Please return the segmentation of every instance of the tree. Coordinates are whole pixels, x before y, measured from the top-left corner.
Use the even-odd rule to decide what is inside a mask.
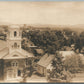
[[[65,45],[63,44],[64,42],[64,37],[61,31],[56,31],[58,30],[52,31],[54,30],[50,31],[52,30],[47,30],[45,31],[30,31],[29,34],[30,38],[31,36],[30,40],[37,46],[43,49],[44,51],[45,49],[45,52],[52,54],[53,54],[57,51],[55,50],[62,49],[60,48]]]
[[[63,59],[63,57],[57,52],[56,51],[55,58],[52,62],[53,70],[51,74],[52,77],[60,78],[61,74],[62,76],[62,71],[64,70]]]
[[[56,52],[54,60],[53,59],[52,64],[53,68],[52,71],[47,72],[49,73],[49,74],[47,78],[48,78],[48,80],[52,78],[53,79],[55,80],[56,79],[54,78],[59,79],[59,83],[61,78],[61,80],[65,80],[69,82],[73,76],[69,71],[65,69],[64,61],[62,55],[58,52]]]
[[[65,57],[67,58],[64,60],[64,65],[66,70],[70,71],[72,73],[76,73],[81,70],[82,66],[82,63],[79,55],[76,54],[69,57]]]
[[[20,81],[24,83],[25,82],[26,82],[27,77],[31,77],[34,70],[32,60],[27,58],[26,58],[25,62],[26,60],[26,67],[23,68],[23,77],[22,75],[23,79],[23,80]]]

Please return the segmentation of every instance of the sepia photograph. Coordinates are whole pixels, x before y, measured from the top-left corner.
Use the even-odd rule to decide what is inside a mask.
[[[44,2],[36,1],[38,2],[30,1],[32,2],[26,1],[0,1],[0,83],[83,83],[84,81],[84,2],[78,2],[74,1],[69,2],[65,1],[64,2],[60,1],[61,2],[56,1],[52,2],[53,1],[42,1]]]

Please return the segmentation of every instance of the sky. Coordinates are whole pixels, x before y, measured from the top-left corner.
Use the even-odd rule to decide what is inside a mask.
[[[40,24],[45,25],[43,24],[59,25],[73,25],[84,24],[84,2],[25,2],[27,1],[23,2],[19,1],[21,2],[5,2],[1,1],[0,4],[0,24]]]

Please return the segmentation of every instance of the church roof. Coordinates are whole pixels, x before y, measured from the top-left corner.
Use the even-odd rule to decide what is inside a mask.
[[[31,53],[24,51],[26,50],[20,49],[22,50],[14,50],[14,52],[6,54],[7,55],[2,56],[2,59],[19,59],[26,58],[33,57],[35,56]],[[9,52],[9,51],[8,50],[8,52]]]
[[[2,50],[7,47],[7,42],[2,40],[0,40],[0,50]]]

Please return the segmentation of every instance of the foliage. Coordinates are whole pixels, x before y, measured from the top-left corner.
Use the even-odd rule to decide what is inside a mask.
[[[82,66],[82,63],[80,59],[80,56],[76,54],[77,55],[73,55],[69,57],[66,57],[65,61],[64,62],[65,69],[71,72],[72,73],[76,73],[81,70]]]
[[[65,70],[63,59],[61,55],[61,53],[60,55],[57,51],[55,57],[55,58],[52,63],[53,68],[52,71],[49,72],[49,74],[48,79],[55,78],[57,79],[68,80],[72,78],[72,74],[68,71]]]
[[[56,52],[54,60],[52,62],[53,69],[50,75],[52,76],[50,77],[54,77],[58,78],[62,72],[64,68],[63,65],[62,56],[57,52]]]
[[[52,61],[52,65],[56,72],[57,73],[59,73],[60,75],[61,71],[63,71],[63,67],[64,69],[63,64],[63,58],[60,53],[59,55],[59,52],[56,52],[55,57],[56,58]]]
[[[29,77],[31,77],[34,70],[33,66],[32,65],[32,61],[27,59],[26,60],[26,66],[23,70],[23,80],[20,82],[26,82],[26,78]]]
[[[63,45],[64,41],[64,39],[63,35],[61,31],[30,31],[27,35],[31,36],[30,37],[30,40],[37,46],[41,48],[46,52],[49,53],[54,54],[56,50],[60,49]],[[28,37],[27,36],[27,38],[28,38]]]
[[[74,75],[72,74],[68,71],[63,70],[59,75],[59,73],[55,73],[53,77],[52,75],[53,71],[52,70],[49,74],[51,75],[48,75],[47,79],[49,80],[53,79],[51,80],[55,79],[58,80],[56,79],[60,80],[57,82],[61,82],[61,80],[66,80],[68,82],[72,79]]]
[[[83,38],[80,38],[80,35],[84,33],[82,33],[79,35],[75,32],[71,30],[66,30],[66,29],[62,31],[60,30],[52,30],[38,31],[40,30],[31,31],[27,32],[26,30],[28,29],[24,30],[23,29],[23,33],[22,36],[25,37],[30,40],[37,46],[43,49],[45,52],[46,54],[46,52],[51,54],[55,54],[56,50],[61,50],[64,46],[68,46],[69,47],[73,44],[75,44],[75,50],[78,49],[79,49],[79,52],[81,50],[82,46],[84,46],[83,42],[84,44]],[[25,44],[24,46],[26,46]],[[27,50],[27,47],[26,48]]]

